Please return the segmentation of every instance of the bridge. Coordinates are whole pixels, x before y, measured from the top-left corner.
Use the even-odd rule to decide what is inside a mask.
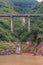
[[[30,32],[30,21],[31,17],[38,17],[43,16],[43,14],[0,14],[0,17],[10,17],[11,21],[11,32],[13,32],[13,17],[21,17],[22,21],[22,24],[24,27],[25,23],[25,17],[28,17],[28,32]]]
[[[0,14],[0,17],[37,17],[35,16],[39,17],[37,16],[43,16],[43,14]]]

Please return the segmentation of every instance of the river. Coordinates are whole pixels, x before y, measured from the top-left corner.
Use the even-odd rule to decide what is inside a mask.
[[[43,65],[43,56],[34,56],[30,54],[25,54],[27,53],[20,55],[10,55],[0,56],[0,65]]]

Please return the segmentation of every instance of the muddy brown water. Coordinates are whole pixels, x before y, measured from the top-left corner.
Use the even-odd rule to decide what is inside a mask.
[[[43,65],[43,56],[34,56],[31,54],[24,54],[20,55],[10,55],[0,56],[0,65]]]

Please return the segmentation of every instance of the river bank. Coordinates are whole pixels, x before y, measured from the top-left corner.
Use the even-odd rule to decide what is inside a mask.
[[[21,49],[22,53],[30,53],[34,55],[40,55],[38,56],[42,55],[43,57],[43,42],[41,42],[38,44],[34,42],[34,43],[30,41],[26,41],[28,42],[22,42],[21,46],[22,50]],[[0,55],[8,55],[15,54],[16,48],[16,46],[17,44],[10,42],[4,42],[6,43],[0,42]]]

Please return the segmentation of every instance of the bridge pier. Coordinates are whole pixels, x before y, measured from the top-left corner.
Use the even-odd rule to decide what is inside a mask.
[[[11,15],[11,32],[13,32],[13,17]]]
[[[20,18],[22,19],[22,26],[26,25],[25,24],[25,17]]]
[[[28,17],[28,32],[30,32],[30,17]]]

